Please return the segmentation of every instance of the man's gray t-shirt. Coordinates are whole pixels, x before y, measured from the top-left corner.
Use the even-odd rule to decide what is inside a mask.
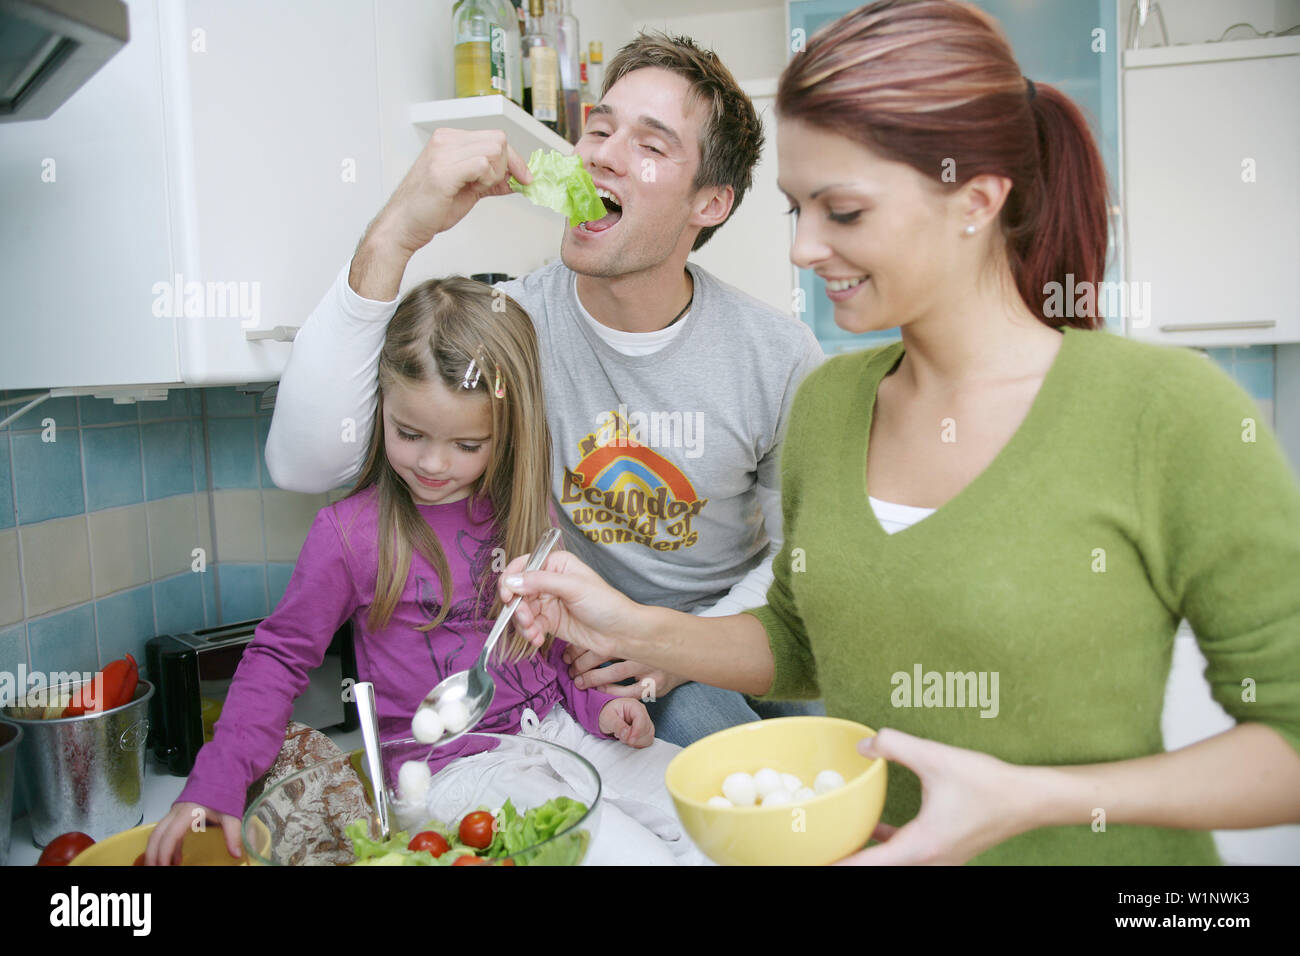
[[[626,356],[602,341],[579,312],[571,270],[558,261],[520,278],[497,285],[529,312],[537,330],[552,443],[553,492],[567,547],[633,600],[690,612],[713,605],[766,556],[767,540],[755,485],[779,488],[779,452],[788,411],[799,382],[823,357],[809,326],[737,290],[693,263],[686,264],[694,280],[693,300],[683,329],[663,348],[649,355]]]

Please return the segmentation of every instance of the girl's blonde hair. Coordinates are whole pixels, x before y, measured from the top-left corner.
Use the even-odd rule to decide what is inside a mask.
[[[488,462],[465,504],[472,515],[484,500],[490,505],[494,530],[488,546],[506,561],[532,550],[550,525],[549,507],[551,459],[536,334],[527,313],[512,298],[477,281],[457,276],[427,281],[411,290],[402,300],[388,326],[378,368],[379,396],[365,463],[349,498],[376,485],[378,514],[378,565],[374,599],[366,623],[372,631],[386,626],[405,589],[414,547],[436,568],[444,597],[436,618],[418,629],[426,632],[442,624],[453,602],[450,573],[443,547],[416,507],[405,480],[393,470],[385,451],[384,393],[395,385],[421,386],[436,380],[460,394],[482,394],[491,403],[492,441]],[[512,631],[499,646],[502,659],[520,659],[535,650]],[[484,575],[473,607],[485,611],[484,588],[491,587],[490,617],[500,612],[494,573]],[[550,649],[550,634],[542,651]]]

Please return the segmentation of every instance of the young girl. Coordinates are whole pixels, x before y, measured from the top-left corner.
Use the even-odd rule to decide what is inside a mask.
[[[428,691],[448,675],[473,667],[500,606],[496,576],[508,558],[529,552],[549,527],[550,452],[534,328],[517,303],[477,282],[457,277],[425,282],[406,295],[388,327],[378,369],[380,392],[366,463],[351,495],[317,513],[282,601],[259,627],[237,670],[212,742],[203,747],[181,796],[150,837],[147,864],[178,862],[181,839],[198,815],[223,825],[231,855],[240,855],[239,830],[248,786],[270,767],[281,748],[292,706],[343,620],[354,619],[358,677],[374,684],[381,740],[410,737],[412,716]],[[630,849],[642,862],[674,862],[674,855],[695,861],[699,854],[679,828],[663,787],[663,770],[678,748],[654,739],[652,722],[642,701],[575,688],[560,657],[564,645],[554,641],[539,650],[508,633],[491,665],[497,691],[478,731],[536,734],[582,752],[602,774],[605,807],[590,859],[599,860],[612,839],[625,863]],[[463,765],[478,773],[495,755],[483,753],[457,760],[440,785]],[[480,747],[462,737],[431,769]],[[650,793],[653,805],[625,798],[622,792]],[[389,759],[390,782],[397,780],[398,761]],[[632,761],[624,746],[645,749]]]

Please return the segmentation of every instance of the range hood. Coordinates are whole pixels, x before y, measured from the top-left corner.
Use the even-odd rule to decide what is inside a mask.
[[[46,119],[112,57],[129,40],[128,11],[122,0],[0,0],[0,123]]]

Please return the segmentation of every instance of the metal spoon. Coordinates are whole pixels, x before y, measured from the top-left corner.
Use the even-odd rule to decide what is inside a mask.
[[[494,697],[495,684],[486,667],[489,658],[523,597],[517,595],[500,613],[473,668],[450,675],[433,688],[420,704],[420,708],[431,708],[435,710],[455,700],[462,700],[468,712],[468,720],[464,727],[454,732],[446,732],[434,743],[440,746],[472,730],[486,713]],[[543,536],[526,567],[526,571],[538,570],[560,538],[559,529],[551,528]]]
[[[377,713],[373,682],[359,682],[353,688],[359,715],[359,719],[368,770],[381,832],[381,839],[387,841],[390,835],[388,796],[383,774]]]

